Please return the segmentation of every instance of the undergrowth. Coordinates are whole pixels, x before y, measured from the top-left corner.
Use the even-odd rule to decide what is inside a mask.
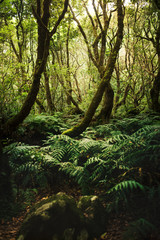
[[[43,142],[43,146],[27,145],[19,142],[13,143],[4,148],[4,153],[8,156],[9,164],[11,168],[15,194],[19,194],[19,191],[23,189],[39,189],[53,187],[57,180],[60,182],[64,177],[73,181],[81,188],[82,194],[93,194],[95,191],[101,193],[106,202],[107,210],[108,214],[114,211],[120,212],[123,208],[131,212],[136,211],[137,217],[134,222],[130,224],[123,239],[144,239],[149,235],[157,231],[160,221],[160,187],[159,189],[160,178],[160,118],[154,115],[148,116],[139,115],[133,118],[128,118],[121,120],[112,120],[111,124],[97,126],[88,128],[78,139],[73,139],[67,136],[59,134],[62,128],[68,125],[53,119],[55,125],[49,127],[48,125],[52,117],[48,118],[43,117],[42,122],[37,118],[26,127],[30,129],[37,127],[39,131],[49,132],[48,137]],[[45,125],[41,123],[46,120]]]
[[[19,127],[15,134],[15,137],[19,139],[23,142],[31,144],[31,143],[35,145],[36,144],[41,144],[44,139],[50,134],[59,134],[61,133],[68,128],[68,126],[62,119],[62,115],[61,113],[57,113],[53,116],[49,116],[42,114],[41,115],[29,116],[29,117],[25,119],[24,123]]]

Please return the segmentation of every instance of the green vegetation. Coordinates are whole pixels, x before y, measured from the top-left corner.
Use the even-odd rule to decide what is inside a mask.
[[[102,125],[96,125],[87,129],[79,138],[75,139],[60,134],[68,125],[62,121],[62,115],[60,123],[58,116],[49,117],[45,116],[32,117],[26,121],[18,132],[24,136],[31,133],[39,128],[49,136],[43,135],[43,144],[39,145],[30,145],[19,142],[14,142],[3,148],[3,154],[7,157],[11,173],[10,174],[12,185],[11,191],[13,196],[12,205],[16,199],[17,204],[30,204],[38,193],[44,189],[52,189],[59,184],[68,184],[69,182],[77,185],[83,195],[88,195],[97,193],[105,203],[106,207],[106,214],[111,215],[115,212],[119,214],[126,211],[127,213],[134,214],[133,222],[131,222],[124,235],[124,239],[132,239],[128,236],[134,236],[133,240],[139,238],[143,239],[153,233],[158,232],[158,228],[160,221],[159,213],[160,193],[159,183],[160,179],[160,164],[159,160],[160,152],[160,116],[152,114],[141,114],[134,117],[126,118],[122,120],[118,119],[113,119],[110,124]],[[68,123],[74,122],[74,118]],[[5,217],[1,214],[1,218]]]
[[[37,0],[33,1],[27,0],[0,0],[0,210],[0,223],[12,218],[42,197],[60,191],[72,192],[73,196],[98,194],[105,208],[109,219],[119,216],[130,217],[130,224],[125,231],[124,239],[156,239],[160,222],[160,134],[160,6],[157,0],[132,0],[128,1],[116,0],[80,0],[61,0]]]

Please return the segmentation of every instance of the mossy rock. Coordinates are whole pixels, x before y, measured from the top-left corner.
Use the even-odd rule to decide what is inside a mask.
[[[82,196],[79,201],[78,204],[78,208],[83,212],[86,217],[85,219],[88,232],[89,232],[92,237],[97,237],[101,235],[105,230],[106,226],[107,218],[106,214],[105,209],[102,204],[98,196],[92,195],[94,196]]]
[[[94,206],[99,206],[96,204],[99,204],[96,195],[89,198],[85,202],[87,209],[84,206],[84,196],[77,204],[74,198],[70,197],[63,193],[59,193],[49,198],[38,203],[34,206],[24,221],[18,234],[17,240],[86,240],[92,239],[100,234],[104,232],[99,226],[102,222],[99,217],[100,217],[97,212],[100,210],[100,214],[102,214],[100,208],[94,210]],[[98,224],[98,228],[94,227]],[[94,219],[98,217],[97,221]],[[91,203],[91,206],[88,204]]]

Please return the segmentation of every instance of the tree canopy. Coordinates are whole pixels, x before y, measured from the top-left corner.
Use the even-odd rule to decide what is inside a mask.
[[[149,109],[158,112],[160,111],[159,97],[160,85],[160,48],[159,44],[160,32],[160,22],[159,1],[133,1],[126,4],[119,0],[115,1],[82,1],[80,5],[78,1],[44,1],[42,2],[38,1],[33,2],[20,0],[11,2],[7,1],[1,1],[0,10],[1,20],[0,24],[1,66],[1,83],[0,87],[1,95],[1,108],[0,110],[2,135],[9,135],[27,117],[30,112],[34,113],[43,112],[53,114],[58,111],[70,112],[74,111],[85,115],[81,123],[64,134],[77,135],[84,131],[94,117],[99,121],[104,123],[108,122],[112,116],[124,115],[131,111],[140,112]]]

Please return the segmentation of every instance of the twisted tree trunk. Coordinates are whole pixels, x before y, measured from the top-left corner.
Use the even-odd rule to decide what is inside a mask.
[[[123,21],[124,17],[122,7],[122,2],[121,0],[117,0],[117,7],[118,11],[117,16],[118,14],[118,28],[116,41],[114,46],[111,52],[101,81],[93,98],[85,115],[81,123],[70,129],[63,132],[63,134],[73,137],[77,136],[83,132],[89,125],[91,121],[93,116],[94,116],[95,112],[101,101],[105,90],[108,85],[109,87],[111,77],[113,72],[116,60],[121,44],[123,37]]]

